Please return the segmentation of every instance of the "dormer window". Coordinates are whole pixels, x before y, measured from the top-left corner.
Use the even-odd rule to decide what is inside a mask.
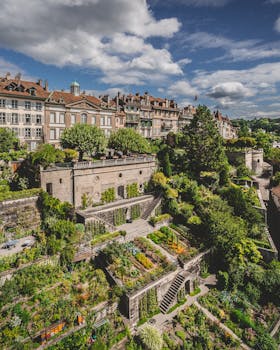
[[[29,89],[29,91],[30,95],[35,96],[36,96],[36,89],[32,87],[32,88]]]

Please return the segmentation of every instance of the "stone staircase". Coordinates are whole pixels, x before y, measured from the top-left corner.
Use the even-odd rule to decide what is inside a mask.
[[[160,195],[156,197],[148,206],[144,212],[141,217],[142,219],[147,220],[151,214],[154,209],[161,200],[161,195]]]
[[[181,274],[179,273],[175,278],[172,283],[164,297],[159,307],[161,312],[165,314],[169,309],[177,295],[178,292],[182,286],[185,280],[185,277]]]

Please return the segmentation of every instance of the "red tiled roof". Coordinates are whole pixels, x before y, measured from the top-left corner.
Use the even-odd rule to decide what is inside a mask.
[[[89,102],[99,106],[101,106],[101,100],[93,96],[82,94],[78,96],[76,96],[69,92],[59,91],[54,91],[50,94],[49,98],[49,102],[62,103],[67,105],[73,103],[86,100]]]
[[[13,96],[23,97],[36,98],[46,99],[49,95],[50,93],[44,89],[44,87],[35,82],[20,80],[22,79],[7,79],[4,78],[0,79],[0,93],[3,94]],[[22,87],[23,91],[12,90],[8,90],[7,87],[12,84],[13,85],[18,85],[16,86]],[[31,95],[29,91],[28,90],[32,88],[36,89],[35,90],[35,96]]]

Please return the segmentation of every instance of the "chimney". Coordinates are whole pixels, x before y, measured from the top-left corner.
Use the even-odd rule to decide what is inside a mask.
[[[118,112],[119,110],[119,102],[120,92],[118,92],[116,98],[116,106]]]
[[[44,87],[45,91],[48,91],[48,80],[45,80],[45,86]]]
[[[42,86],[43,82],[43,80],[42,79],[38,79],[37,84],[37,85]]]
[[[10,80],[11,76],[11,73],[9,72],[7,72],[5,78],[7,79],[5,80]]]
[[[15,76],[16,83],[19,85],[20,85],[21,75],[21,73],[17,73]]]

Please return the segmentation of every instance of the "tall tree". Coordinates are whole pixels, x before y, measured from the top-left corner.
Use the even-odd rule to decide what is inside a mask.
[[[151,152],[151,148],[149,142],[136,131],[134,129],[130,128],[122,128],[112,134],[109,139],[109,147],[122,152],[127,155],[129,152],[142,153],[149,153]]]
[[[185,154],[187,162],[187,170],[198,177],[201,171],[215,171],[220,172],[226,168],[227,160],[224,151],[222,138],[219,133],[216,123],[209,109],[205,106],[199,106],[193,119],[190,125],[185,127],[184,131],[185,141],[183,147],[185,150]]]
[[[63,148],[68,148],[77,150],[79,153],[79,161],[82,161],[85,152],[88,156],[92,156],[97,153],[101,153],[105,150],[107,142],[104,134],[102,130],[95,126],[84,124],[77,124],[72,127],[64,130],[61,136],[61,144]]]
[[[53,147],[52,145],[48,144],[43,144],[31,155],[32,163],[32,164],[37,165],[41,165],[45,168],[51,164],[51,163],[62,162],[63,162],[65,156],[64,152],[60,150]]]
[[[19,139],[18,139],[13,131],[7,128],[2,128],[1,126],[0,131],[0,148],[1,152],[8,152],[12,149],[17,149],[19,146]]]

